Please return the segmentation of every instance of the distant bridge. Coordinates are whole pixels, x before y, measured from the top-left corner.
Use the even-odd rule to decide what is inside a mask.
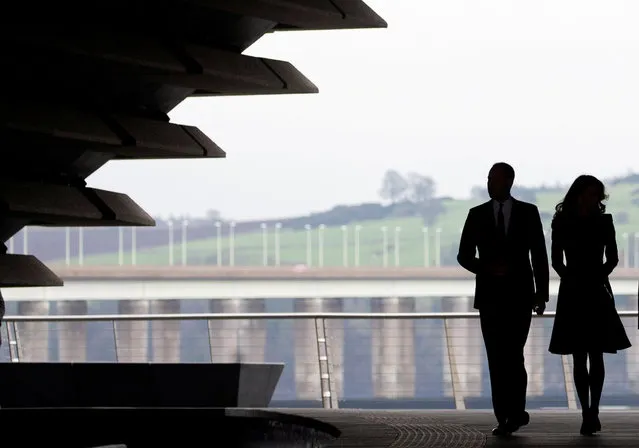
[[[51,268],[62,278],[66,280],[93,279],[127,279],[131,280],[154,279],[229,280],[233,279],[254,280],[277,279],[321,279],[325,280],[352,279],[371,279],[388,280],[395,279],[462,280],[473,279],[474,275],[459,267],[324,267],[231,267],[203,266],[60,266],[52,265]],[[639,268],[616,268],[610,279],[639,279]],[[551,279],[559,278],[551,268]]]
[[[65,287],[43,288],[17,288],[5,290],[5,297],[9,300],[23,301],[98,300],[218,299],[323,298],[392,297],[466,297],[474,295],[474,277],[463,269],[455,267],[423,268],[332,268],[266,267],[221,267],[201,266],[159,267],[143,266],[88,266],[68,267],[52,267],[65,280]],[[614,292],[619,295],[637,295],[639,269],[622,269],[615,270],[611,278]],[[558,276],[551,276],[551,294],[556,294],[558,287]]]

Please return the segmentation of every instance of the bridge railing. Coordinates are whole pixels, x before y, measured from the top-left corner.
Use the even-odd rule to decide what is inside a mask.
[[[6,316],[2,328],[3,344],[0,357],[11,362],[75,361],[82,362],[284,362],[286,366],[273,400],[291,405],[335,407],[447,407],[461,409],[490,407],[490,390],[486,360],[477,313],[414,313],[337,313],[149,314],[109,315]],[[526,362],[528,373],[528,401],[533,406],[578,408],[572,378],[572,361],[570,357],[550,355],[547,350],[554,312],[548,312],[543,316],[534,316],[526,350]],[[637,328],[637,311],[619,311],[633,345],[631,349],[607,357],[607,377],[604,396],[612,404],[639,405],[639,332]]]

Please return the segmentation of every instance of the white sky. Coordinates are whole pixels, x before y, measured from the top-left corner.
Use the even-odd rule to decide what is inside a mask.
[[[209,160],[112,162],[88,179],[91,186],[126,192],[152,215],[184,214],[201,215],[208,209],[219,209],[225,217],[237,219],[283,217],[323,210],[337,204],[375,201],[384,170],[416,171],[436,179],[439,194],[465,197],[473,185],[483,184],[490,164],[501,159],[514,164],[520,185],[567,182],[584,171],[605,177],[639,169],[639,42],[639,2],[633,0],[368,0],[368,4],[390,23],[387,30],[304,32],[269,34],[257,42],[246,54],[290,61],[321,89],[318,95],[235,97],[187,100],[171,113],[172,121],[195,125],[227,151],[227,159]]]

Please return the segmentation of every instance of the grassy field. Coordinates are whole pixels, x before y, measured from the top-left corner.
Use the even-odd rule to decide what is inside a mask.
[[[425,266],[425,249],[423,225],[419,217],[355,223],[348,226],[348,266],[354,266],[355,226],[360,225],[359,238],[360,242],[359,261],[360,266],[382,266],[384,257],[382,226],[388,228],[388,266],[395,266],[395,229],[399,227],[399,266]],[[446,210],[428,231],[429,265],[436,265],[435,235],[441,228],[441,253],[444,265],[454,261],[461,229],[468,210],[476,201],[452,200],[445,203]],[[616,218],[620,250],[625,248],[623,234],[639,232],[639,207],[633,206],[631,193],[638,185],[621,184],[611,188],[608,209],[613,215],[628,214],[628,223],[622,223]],[[294,231],[283,228],[280,232],[280,261],[281,265],[306,264],[307,256],[307,231]],[[263,240],[261,232],[235,236],[234,253],[236,266],[263,266]],[[339,227],[327,227],[323,233],[323,266],[343,266],[343,230]],[[217,264],[217,242],[215,238],[201,240],[191,241],[186,245],[188,265]],[[166,265],[170,262],[168,245],[145,250],[138,250],[136,256],[138,265]],[[541,213],[553,213],[555,204],[560,200],[560,194],[541,193],[536,196]],[[86,257],[83,262],[88,265],[114,265],[118,263],[118,253]],[[319,233],[316,228],[311,230],[312,254],[312,265],[317,267],[319,259]],[[275,231],[271,227],[268,231],[268,265],[275,265]],[[221,244],[224,266],[229,264],[230,249],[227,229],[225,229]],[[174,247],[174,264],[182,264],[182,248],[176,231],[176,243]],[[125,256],[126,263],[130,264],[131,256],[128,252]],[[71,262],[77,264],[77,258]],[[550,223],[545,222],[546,229]]]

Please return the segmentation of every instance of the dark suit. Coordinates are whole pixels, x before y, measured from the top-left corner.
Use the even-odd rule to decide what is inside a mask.
[[[470,209],[462,233],[457,260],[461,266],[476,275],[474,307],[480,311],[480,322],[489,365],[494,412],[498,421],[502,423],[509,419],[517,419],[525,413],[527,374],[524,363],[524,348],[529,332],[534,304],[537,296],[548,300],[549,278],[549,268],[545,240],[539,212],[535,205],[512,199],[509,223],[505,235],[499,235],[492,201]],[[508,267],[505,275],[496,276],[489,273],[492,264],[502,264]]]

